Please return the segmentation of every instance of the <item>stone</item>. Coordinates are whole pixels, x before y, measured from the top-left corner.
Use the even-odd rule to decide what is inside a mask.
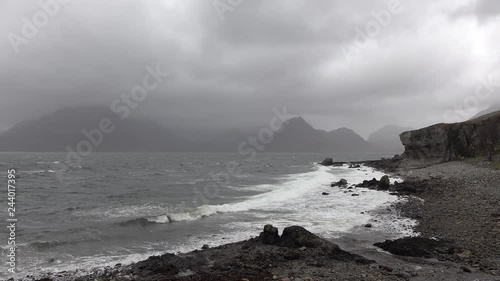
[[[436,257],[441,254],[447,254],[454,251],[456,248],[454,242],[450,241],[440,240],[418,237],[406,237],[401,239],[391,240],[387,240],[381,243],[375,243],[374,245],[384,250],[396,255],[428,258],[432,258]]]
[[[333,159],[331,158],[325,158],[320,164],[320,165],[327,166],[332,166],[333,164]]]
[[[379,181],[377,179],[373,178],[372,180],[368,181],[369,180],[364,180],[363,183],[357,184],[356,187],[362,187],[366,188],[375,189],[378,187],[379,183]]]
[[[461,269],[465,272],[467,273],[471,273],[473,271],[471,269],[465,266],[461,266],[460,269]]]
[[[338,182],[334,183],[331,184],[331,187],[344,187],[348,184],[347,180],[343,179],[339,180]]]
[[[408,195],[420,193],[416,186],[411,183],[407,182],[403,182],[401,183],[395,182],[394,185],[390,186],[389,190],[392,192],[396,192],[402,195]]]
[[[280,245],[285,247],[294,248],[299,248],[303,247],[312,248],[316,248],[324,244],[325,241],[308,231],[302,227],[298,226],[291,226],[284,229],[281,238]],[[333,244],[331,245],[338,247],[337,245]]]
[[[263,230],[264,231],[260,233],[259,238],[264,244],[275,245],[279,243],[280,241],[280,237],[278,233],[278,229],[277,228],[272,226],[273,225],[265,225]]]
[[[291,249],[289,250],[287,250],[283,255],[283,257],[287,260],[296,260],[300,258],[300,253],[298,251]]]
[[[322,195],[328,195],[330,194],[326,192],[322,192]]]
[[[378,184],[378,189],[381,190],[389,190],[390,184],[390,180],[388,175],[384,175],[380,180]]]
[[[379,265],[379,268],[385,271],[389,272],[393,272],[394,269],[388,266],[383,265]]]

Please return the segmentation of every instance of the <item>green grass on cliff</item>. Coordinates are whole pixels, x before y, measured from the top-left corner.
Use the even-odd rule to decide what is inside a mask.
[[[487,162],[487,158],[489,157],[483,156],[476,156],[478,157],[469,158],[465,158],[464,161],[471,164],[475,165],[481,163]],[[496,161],[492,162],[491,163],[491,167],[496,170],[500,170],[500,162]]]

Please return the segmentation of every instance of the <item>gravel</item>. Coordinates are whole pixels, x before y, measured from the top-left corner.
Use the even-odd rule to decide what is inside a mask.
[[[424,188],[419,197],[425,200],[423,204],[417,199],[412,199],[409,204],[400,208],[403,214],[407,214],[411,217],[419,219],[419,225],[415,228],[424,237],[430,238],[434,237],[455,240],[462,249],[455,253],[450,253],[449,260],[465,263],[474,268],[496,275],[500,274],[500,171],[466,162],[449,162],[420,169],[399,171],[400,175],[407,180],[416,182],[421,181]]]

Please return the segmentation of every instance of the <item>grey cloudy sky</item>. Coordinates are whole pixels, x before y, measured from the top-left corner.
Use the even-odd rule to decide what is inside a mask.
[[[118,0],[67,0],[28,41],[18,45],[19,53],[15,53],[12,44],[12,33],[21,36],[26,17],[30,22],[41,9],[39,1],[0,1],[0,33],[3,37],[0,43],[0,130],[6,129],[17,122],[67,106],[90,104],[110,105],[112,101],[139,84],[146,73],[145,67],[159,65],[162,70],[173,72],[175,76],[149,95],[133,113],[140,115],[149,115],[169,126],[212,129],[250,127],[267,121],[272,115],[272,109],[287,106],[290,113],[301,115],[315,127],[328,130],[346,126],[366,137],[371,132],[386,124],[419,127],[458,118],[467,118],[499,100],[500,85],[493,81],[488,94],[474,99],[475,90],[483,79],[500,81],[500,1],[492,0],[473,1],[453,0],[401,0],[401,12],[391,14],[390,22],[378,22],[380,29],[376,35],[369,35],[366,44],[359,44],[357,29],[364,30],[376,20],[373,14],[388,9],[390,1],[278,0],[217,0],[232,7],[220,17],[212,1],[192,0],[152,0],[140,1]],[[454,110],[455,106],[465,106],[469,110],[463,113]],[[356,52],[346,54],[345,49]]]

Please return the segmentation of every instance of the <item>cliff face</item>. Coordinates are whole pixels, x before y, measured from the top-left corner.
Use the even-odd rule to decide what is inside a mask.
[[[401,141],[405,148],[403,156],[404,160],[414,166],[423,166],[435,164],[458,159],[480,156],[488,156],[497,152],[495,150],[500,142],[499,138],[500,134],[500,111],[495,114],[492,114],[462,123],[446,124],[439,124],[417,130],[404,132],[400,136]]]

